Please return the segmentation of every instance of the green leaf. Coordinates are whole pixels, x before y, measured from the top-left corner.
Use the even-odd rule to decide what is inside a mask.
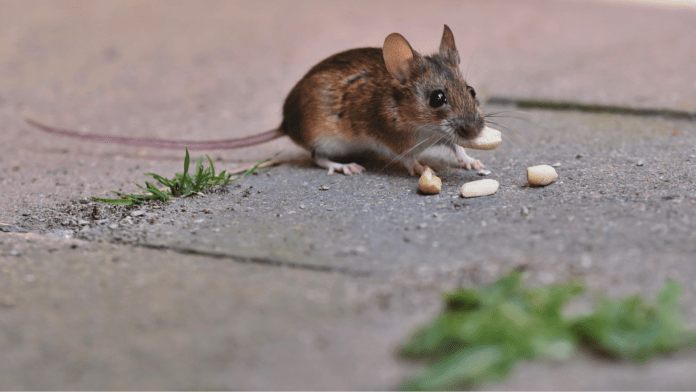
[[[571,326],[572,331],[590,347],[595,352],[612,357],[640,361],[644,361],[660,353],[672,352],[679,348],[687,339],[688,334],[684,329],[684,324],[678,310],[678,297],[680,293],[680,287],[674,282],[668,282],[659,294],[655,306],[647,305],[640,296],[633,296],[623,300],[613,301],[601,296],[597,297],[595,313],[577,320]]]
[[[445,305],[447,311],[463,311],[463,312],[476,310],[480,308],[482,300],[480,293],[474,290],[464,289],[463,288],[451,293],[444,294]]]
[[[237,180],[242,179],[254,173],[259,166],[264,163],[270,161],[270,158],[268,158],[264,160],[259,162],[251,168],[246,171],[240,176],[237,178],[235,179]]]
[[[206,157],[209,163],[210,171],[210,176],[213,178],[215,178],[215,170],[213,162],[209,156],[207,154]]]
[[[149,175],[153,177],[156,180],[163,185],[171,188],[174,185],[172,181],[165,178],[157,174],[153,173],[144,173],[145,175]]]
[[[124,198],[116,199],[109,199],[105,198],[91,197],[92,200],[114,205],[130,205],[139,204],[136,200],[130,199],[122,199]]]
[[[152,184],[151,183],[146,181],[147,189],[148,191],[152,193],[156,196],[162,201],[167,201],[169,200],[169,196],[163,192],[161,191]]]
[[[182,192],[183,192],[189,188],[189,178],[188,173],[190,162],[190,158],[189,153],[187,148],[184,163],[184,170],[183,174],[180,178],[180,187]],[[179,178],[178,175],[177,178]]]
[[[496,345],[486,345],[459,350],[440,361],[429,367],[425,373],[403,386],[402,390],[441,390],[452,389],[462,385],[472,384],[476,380],[483,378],[491,378],[506,373],[511,364],[501,348]]]

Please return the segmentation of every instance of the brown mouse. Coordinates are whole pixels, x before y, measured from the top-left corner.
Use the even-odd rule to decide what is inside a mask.
[[[245,138],[203,142],[132,138],[86,134],[50,127],[27,118],[28,123],[50,133],[94,141],[163,148],[216,149],[234,149],[263,143],[287,135],[297,144],[310,151],[316,164],[328,170],[328,174],[338,171],[348,175],[361,173],[365,168],[355,163],[342,164],[333,160],[368,152],[376,153],[392,161],[400,161],[411,175],[422,174],[423,168],[416,159],[424,150],[435,144],[449,146],[455,153],[460,164],[467,169],[480,169],[485,166],[479,161],[468,156],[461,144],[476,138],[484,127],[486,122],[474,89],[466,83],[459,69],[460,59],[451,30],[445,24],[438,54],[424,56],[413,50],[407,40],[398,33],[392,33],[386,38],[382,48],[360,48],[338,53],[318,63],[297,83],[286,98],[283,109],[283,121],[277,129]]]

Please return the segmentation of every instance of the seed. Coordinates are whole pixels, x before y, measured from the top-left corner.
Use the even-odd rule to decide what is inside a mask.
[[[474,197],[485,196],[493,194],[497,191],[499,187],[499,183],[495,180],[491,179],[485,179],[481,180],[473,181],[463,184],[461,188],[461,193],[463,197],[467,198]]]
[[[502,140],[501,136],[501,132],[492,128],[488,127],[484,127],[480,134],[476,139],[465,141],[459,145],[463,146],[461,147],[482,150],[491,150],[496,148],[500,144]]]
[[[436,194],[440,192],[441,188],[442,182],[440,178],[434,175],[432,169],[426,166],[419,180],[419,188],[423,193],[428,194]]]
[[[553,167],[546,165],[538,165],[538,166],[527,167],[527,178],[530,185],[537,186],[544,186],[548,185],[554,181],[558,177],[557,173]]]

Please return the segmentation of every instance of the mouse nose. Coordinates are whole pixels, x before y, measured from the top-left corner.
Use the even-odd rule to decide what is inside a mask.
[[[484,126],[484,122],[482,116],[478,113],[469,113],[465,115],[460,117],[456,122],[456,131],[459,136],[466,139],[473,139],[477,137],[480,133]]]

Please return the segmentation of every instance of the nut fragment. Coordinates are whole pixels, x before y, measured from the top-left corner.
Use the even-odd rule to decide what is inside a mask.
[[[462,196],[468,198],[473,197],[485,196],[493,194],[497,191],[499,187],[499,183],[495,180],[491,179],[485,179],[481,180],[473,181],[463,184],[461,188],[461,192]]]
[[[496,148],[500,144],[502,140],[501,136],[501,132],[492,128],[488,127],[484,127],[479,135],[476,139],[465,141],[459,144],[463,147],[468,148],[482,150],[491,150]]]
[[[441,188],[442,182],[440,178],[434,175],[432,169],[426,166],[419,180],[419,188],[423,193],[430,194],[436,194],[440,192]]]
[[[557,173],[554,168],[548,165],[538,165],[538,166],[527,167],[527,178],[530,185],[539,186],[543,186],[548,185],[554,181],[558,177]]]

